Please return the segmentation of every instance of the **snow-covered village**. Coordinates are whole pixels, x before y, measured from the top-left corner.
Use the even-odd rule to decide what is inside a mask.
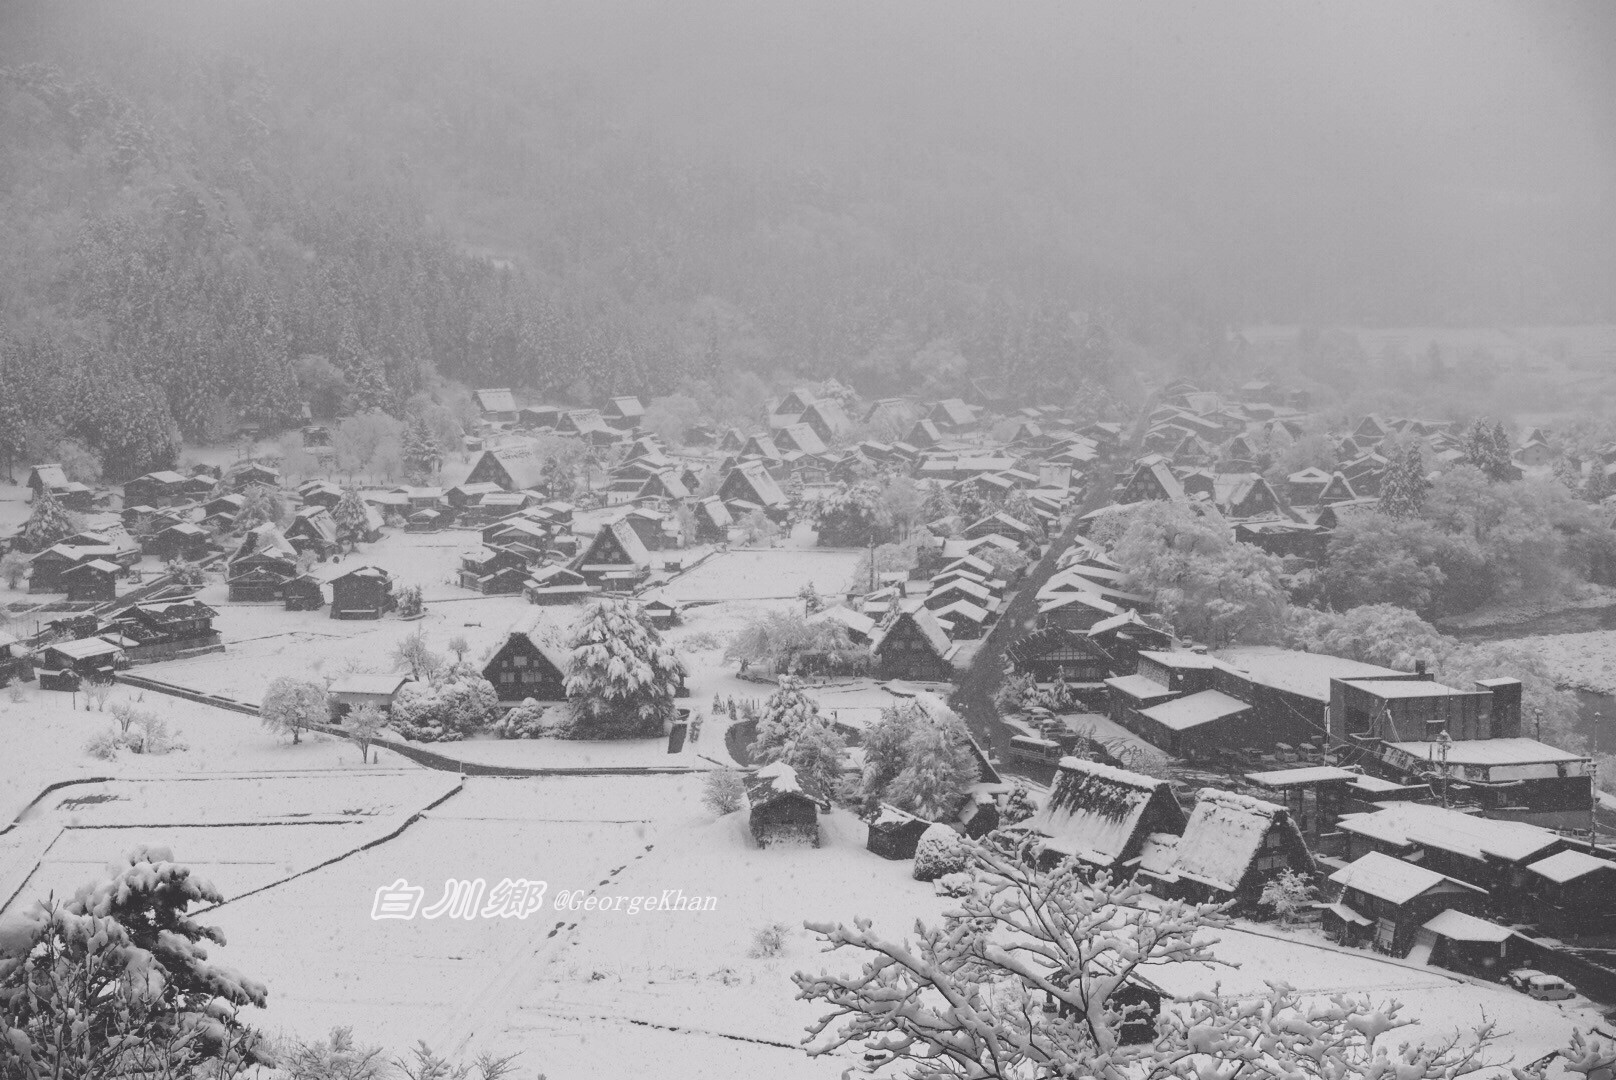
[[[1475,164],[1496,191],[1472,205],[1414,150],[1396,214],[1370,165],[1282,210],[1317,249],[1307,260],[1247,236],[1288,160],[1333,161],[1323,131],[1372,161],[1381,91],[1362,81],[1362,123],[1340,121],[1322,73],[1280,92],[1296,54],[1372,56],[1405,128],[1511,146],[1529,121],[1545,162],[1576,142],[1547,123],[1612,83],[1588,43],[1616,25],[1590,7],[1539,23],[1521,5],[1319,8],[832,6],[844,27],[786,8],[468,9],[450,26],[436,4],[28,3],[0,21],[0,411],[0,1079],[15,1080],[579,1080],[606,1076],[1418,1080],[1616,1077],[1616,636],[1616,290],[1616,235],[1567,224],[1583,188],[1526,203],[1560,177]],[[1112,176],[1011,137],[1043,116],[1042,91],[1067,96]],[[1208,65],[1195,40],[1243,42],[1251,69]],[[968,106],[937,70],[966,58],[980,95]],[[1497,239],[1469,250],[1446,232],[1486,215]],[[1415,249],[1452,251],[1439,289]],[[1139,125],[1164,127],[1148,154],[1130,141]],[[1482,103],[1529,86],[1515,114]],[[1200,72],[1184,100],[1152,90]],[[1437,59],[1392,44],[1440,39]]]

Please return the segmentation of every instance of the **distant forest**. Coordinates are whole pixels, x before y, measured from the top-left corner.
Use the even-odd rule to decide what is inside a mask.
[[[715,391],[745,376],[839,377],[867,394],[958,392],[974,374],[1001,378],[1024,395],[1062,399],[1084,387],[1128,383],[1147,358],[1202,368],[1232,347],[1229,328],[1244,317],[1333,315],[1318,289],[1251,297],[1286,274],[1219,275],[1187,198],[1232,182],[1114,158],[1132,136],[1106,103],[1062,82],[1067,59],[1055,48],[1025,57],[1040,28],[906,26],[920,8],[835,7],[827,20],[771,4],[767,18],[733,6],[532,5],[19,3],[0,15],[0,441],[20,457],[74,438],[101,455],[110,476],[135,474],[173,458],[177,442],[220,439],[240,417],[274,427],[295,421],[305,400],[327,410],[378,407],[395,414],[441,379],[589,402],[613,392]],[[1533,302],[1560,318],[1610,316],[1597,280],[1533,264]],[[1028,114],[996,89],[1025,69]],[[1446,304],[1453,282],[1431,285],[1411,303]],[[1238,269],[1261,261],[1249,249],[1229,258]],[[870,11],[868,28],[834,22]],[[1278,199],[1274,213],[1294,220],[1299,209]]]

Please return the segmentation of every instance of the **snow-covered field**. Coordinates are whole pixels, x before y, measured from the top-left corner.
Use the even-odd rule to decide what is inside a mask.
[[[760,599],[792,599],[810,582],[821,595],[834,596],[845,592],[861,557],[859,551],[781,548],[758,550],[734,550],[712,556],[700,566],[670,582],[662,591],[669,597],[683,602]]]

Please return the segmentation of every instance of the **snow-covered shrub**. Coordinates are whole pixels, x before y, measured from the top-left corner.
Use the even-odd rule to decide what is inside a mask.
[[[937,894],[953,898],[959,898],[968,894],[975,880],[968,872],[957,872],[943,875],[935,880],[934,887]]]
[[[791,930],[789,925],[782,923],[774,923],[757,929],[753,935],[753,940],[748,955],[755,958],[768,958],[778,956],[784,949],[786,939]]]
[[[111,730],[102,730],[91,736],[84,746],[85,752],[95,758],[103,760],[111,760],[115,759],[122,744],[120,734]]]
[[[527,698],[518,706],[508,711],[493,726],[492,730],[502,739],[536,739],[552,734],[551,726],[546,723],[546,708],[532,698]]]
[[[704,651],[722,648],[725,640],[715,633],[703,630],[688,634],[681,643],[685,649],[692,651]]]
[[[946,875],[959,873],[966,869],[969,861],[969,847],[955,830],[939,822],[929,827],[921,836],[917,844],[913,870],[914,879],[922,881],[934,881]]]
[[[121,741],[133,753],[140,754],[161,755],[185,748],[169,730],[166,719],[156,713],[144,712],[137,719],[131,730],[122,734]]]
[[[482,728],[498,704],[497,693],[489,682],[478,675],[437,684],[417,682],[405,683],[393,702],[390,726],[410,740],[424,742],[456,741]]]
[[[1310,904],[1314,897],[1315,888],[1307,876],[1294,870],[1285,870],[1266,883],[1258,901],[1263,907],[1271,908],[1282,923],[1289,924],[1295,921],[1297,915]]]
[[[411,585],[400,588],[395,594],[396,611],[400,617],[413,617],[421,614],[425,610],[420,586]]]
[[[1000,814],[1000,826],[1014,825],[1027,820],[1037,814],[1037,807],[1025,786],[1018,784],[1012,789]]]
[[[721,816],[741,810],[746,805],[745,786],[739,770],[722,769],[707,773],[704,780],[702,801],[704,806],[716,815]]]
[[[294,1039],[285,1040],[278,1048],[275,1056],[278,1069],[291,1080],[386,1080],[393,1073],[390,1063],[380,1046],[361,1047],[354,1042],[350,1027],[332,1028],[329,1039],[309,1043]]]

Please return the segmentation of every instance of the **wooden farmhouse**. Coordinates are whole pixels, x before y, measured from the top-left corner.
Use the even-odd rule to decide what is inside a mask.
[[[100,637],[90,637],[58,642],[45,646],[39,655],[36,671],[41,689],[75,691],[86,681],[110,682],[117,670],[127,667],[128,662],[121,647]]]
[[[1288,870],[1310,877],[1316,872],[1314,861],[1297,826],[1283,806],[1248,796],[1213,788],[1202,788],[1181,836],[1154,835],[1140,862],[1139,877],[1161,894],[1199,902],[1232,902],[1247,909],[1255,909],[1266,883]]]
[[[65,568],[58,577],[58,583],[64,587],[70,602],[105,602],[116,599],[116,580],[122,572],[121,566],[104,559],[93,559]]]
[[[799,776],[792,767],[783,762],[776,762],[762,767],[745,779],[746,793],[750,807],[748,824],[758,847],[805,845],[817,847],[819,843],[818,814],[830,809],[830,801]]]
[[[494,687],[502,704],[513,705],[530,698],[542,701],[560,701],[566,698],[565,684],[566,656],[536,641],[529,631],[513,631],[484,668],[483,675]]]
[[[888,625],[876,631],[871,646],[880,678],[928,681],[950,681],[955,673],[953,659],[958,652],[958,646],[951,641],[932,612],[917,601],[908,601]]]
[[[149,538],[141,547],[145,553],[165,561],[179,560],[189,562],[197,562],[214,553],[211,537],[207,531],[197,525],[186,522],[181,522],[166,527]]]
[[[336,619],[379,619],[382,614],[393,609],[392,580],[388,572],[380,568],[367,566],[348,571],[330,580],[332,595],[330,617]]]
[[[1439,913],[1451,909],[1474,915],[1480,911],[1487,898],[1482,890],[1428,868],[1372,851],[1330,876],[1329,881],[1340,889],[1340,899],[1323,907],[1325,932],[1344,944],[1368,947],[1402,957],[1411,949],[1421,928]]]
[[[602,526],[586,547],[573,561],[572,568],[582,575],[589,585],[610,590],[626,590],[638,584],[647,576],[651,565],[650,553],[633,527],[624,520]]]
[[[106,628],[115,632],[128,643],[125,647],[130,662],[150,662],[201,652],[223,651],[223,645],[213,623],[218,614],[216,610],[192,597],[137,603],[115,613],[108,618]]]
[[[1059,681],[1099,684],[1114,674],[1114,662],[1109,654],[1088,634],[1056,627],[1033,631],[1015,640],[1005,650],[1006,661],[1015,672],[1030,675],[1039,683]]]
[[[516,456],[489,450],[482,453],[467,476],[462,486],[486,483],[496,484],[503,491],[543,490],[545,479],[543,472],[543,460],[535,456]]]
[[[125,506],[146,505],[159,508],[185,501],[185,487],[186,477],[174,471],[159,471],[146,474],[129,481],[123,486],[123,502]]]
[[[775,521],[783,520],[787,509],[787,498],[775,479],[760,462],[743,462],[729,471],[716,494],[728,506],[732,516],[739,517],[753,510],[760,510]]]
[[[1187,823],[1167,781],[1075,757],[1066,757],[1060,761],[1049,797],[1041,811],[1018,828],[1041,838],[1042,861],[1051,865],[1071,858],[1100,870],[1118,874],[1142,853],[1149,835],[1179,835]]]
[[[550,605],[572,603],[596,594],[598,590],[590,584],[581,572],[557,563],[550,563],[533,570],[524,583],[523,593],[528,602],[538,605]]]
[[[120,549],[112,545],[75,545],[60,543],[33,555],[29,563],[29,593],[55,593],[68,591],[65,575],[71,569],[82,564],[97,561],[118,564],[118,576],[126,572],[119,561]]]
[[[518,418],[518,410],[512,391],[508,388],[490,388],[477,390],[475,395],[483,419],[492,422],[515,422]]]
[[[1531,898],[1528,908],[1532,921],[1548,933],[1558,935],[1604,935],[1616,927],[1616,863],[1581,851],[1566,849],[1527,865],[1526,889]]]

